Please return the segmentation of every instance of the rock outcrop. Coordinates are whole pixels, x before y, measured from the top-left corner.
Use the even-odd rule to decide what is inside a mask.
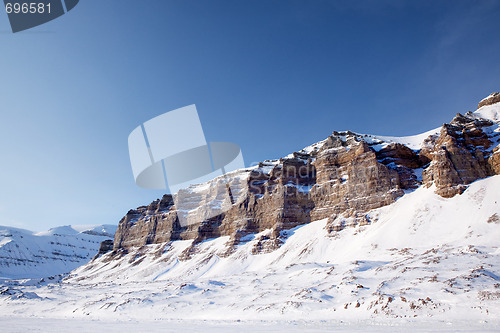
[[[92,259],[93,260],[94,260],[106,253],[111,252],[113,249],[113,240],[109,239],[110,240],[105,240],[101,242],[99,247],[98,252]]]
[[[426,156],[431,160],[430,166],[424,170],[423,177],[424,183],[428,186],[434,184],[437,188],[436,193],[444,197],[451,197],[457,194],[461,194],[465,190],[465,186],[477,180],[493,175],[494,171],[489,162],[490,155],[489,150],[492,146],[496,136],[489,134],[494,123],[491,121],[483,119],[470,112],[464,115],[459,114],[448,124],[444,124],[441,130],[439,137],[433,142],[433,146],[429,149],[425,149],[420,153]]]
[[[311,189],[311,197],[314,203],[314,209],[311,213],[313,220],[316,220],[329,217],[334,214],[358,212],[363,212],[392,203],[399,197],[404,194],[403,189],[407,186],[406,182],[401,184],[398,169],[389,167],[378,160],[376,154],[363,139],[348,133],[345,142],[335,134],[330,137],[319,151],[315,163],[317,171],[317,185]]]
[[[497,146],[494,150],[493,148],[493,153],[488,160],[488,162],[494,174],[500,174],[500,150]]]
[[[180,233],[176,234],[174,230],[180,230],[176,228],[177,218],[175,210],[174,203],[171,195],[164,195],[162,199],[155,200],[147,206],[142,206],[131,210],[120,220],[114,240],[114,249],[126,249],[130,247],[155,243],[166,242],[171,240],[182,239]]]
[[[444,197],[450,197],[462,193],[468,184],[474,181],[500,172],[500,154],[497,147],[499,133],[494,131],[499,124],[469,112],[464,115],[459,114],[449,123],[442,126],[440,132],[425,139],[417,150],[399,142],[350,132],[335,132],[323,141],[279,160],[264,161],[255,167],[234,172],[227,177],[234,180],[235,194],[240,199],[219,215],[184,226],[180,224],[173,198],[168,194],[146,206],[129,211],[120,222],[114,241],[113,250],[118,253],[149,244],[161,244],[176,240],[193,240],[192,246],[183,253],[181,260],[188,260],[199,243],[207,239],[223,236],[229,236],[226,253],[218,253],[222,256],[230,254],[236,244],[248,240],[247,236],[269,230],[256,243],[252,253],[269,252],[279,247],[288,229],[316,220],[328,218],[327,229],[334,233],[350,225],[361,225],[371,223],[365,213],[373,209],[392,204],[408,190],[414,189],[421,185],[436,185],[436,193]],[[193,189],[197,196],[204,199],[203,205],[218,204],[214,187],[221,180],[216,179]],[[480,106],[498,102],[499,94],[493,94],[481,102]]]
[[[500,102],[500,93],[498,92],[494,92],[484,99],[478,104],[478,109],[484,106],[491,105],[495,104]]]
[[[263,162],[256,168],[238,171],[247,175],[245,198],[220,215],[188,226],[180,226],[171,195],[165,195],[162,199],[128,212],[120,222],[115,238],[114,250],[124,250],[149,244],[155,244],[178,240],[193,239],[193,245],[207,239],[222,236],[229,236],[228,249],[239,243],[242,237],[270,229],[270,234],[259,242],[259,247],[255,249],[256,253],[271,251],[280,245],[281,232],[311,221],[342,214],[353,215],[390,204],[404,194],[403,190],[416,187],[418,182],[410,167],[420,167],[418,155],[398,145],[388,146],[379,157],[360,136],[350,132],[338,133],[334,132],[320,148],[309,153],[298,152],[280,160]],[[185,258],[189,257],[187,252]]]

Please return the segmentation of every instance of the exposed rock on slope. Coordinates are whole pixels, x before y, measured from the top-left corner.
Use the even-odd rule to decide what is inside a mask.
[[[434,184],[437,188],[436,192],[443,197],[451,197],[464,191],[467,185],[474,181],[496,174],[491,166],[495,160],[488,161],[491,156],[490,150],[497,142],[499,133],[494,133],[492,127],[499,127],[491,121],[483,119],[469,111],[466,115],[459,114],[448,124],[443,125],[440,135],[433,143],[430,149],[424,149],[421,154],[427,156],[431,161],[430,166],[424,170],[423,178],[426,185]]]
[[[325,140],[278,160],[261,162],[258,166],[229,174],[237,199],[227,212],[184,228],[178,223],[176,207],[170,195],[149,205],[129,211],[120,223],[113,247],[110,241],[102,243],[98,257],[72,272],[57,289],[52,285],[21,286],[17,284],[0,288],[0,311],[6,315],[17,313],[28,315],[55,313],[67,317],[119,318],[192,319],[315,319],[328,320],[396,318],[432,318],[444,321],[497,321],[500,310],[500,217],[500,176],[486,177],[498,171],[500,103],[483,106],[475,112],[457,116],[448,124],[418,136],[399,138],[364,135],[348,132],[335,132]],[[217,191],[219,179],[186,190],[186,198],[205,198],[205,204],[221,205]],[[203,216],[195,210],[192,216]]]
[[[119,257],[110,253],[74,271],[65,281],[63,288],[43,301],[17,302],[0,295],[0,310],[7,315],[21,309],[27,314],[39,313],[41,307],[70,317],[90,315],[94,318],[131,318],[238,319],[316,319],[329,320],[399,318],[437,319],[446,322],[455,320],[496,321],[500,308],[500,226],[499,221],[500,175],[472,183],[463,194],[448,198],[439,197],[431,188],[420,187],[390,205],[365,213],[374,224],[349,228],[332,234],[327,231],[327,219],[312,222],[283,232],[283,244],[273,252],[255,255],[254,250],[264,237],[270,237],[270,229],[248,237],[229,256],[221,256],[226,250],[227,237],[214,238],[197,244],[189,260],[178,260],[192,246],[190,241],[177,241],[164,244],[151,244]],[[32,287],[23,291],[34,291],[41,296],[48,295],[50,290]]]
[[[500,102],[500,93],[498,92],[496,92],[491,94],[480,102],[478,105],[478,109],[484,106],[492,105],[496,103]]]
[[[229,255],[239,243],[249,235],[269,230],[255,245],[253,253],[269,252],[280,246],[283,232],[296,226],[325,218],[330,219],[327,228],[333,232],[341,230],[346,226],[370,224],[366,211],[392,204],[408,190],[414,189],[423,184],[428,187],[435,185],[437,194],[443,197],[451,197],[464,191],[467,185],[474,181],[500,173],[500,155],[497,147],[500,134],[497,130],[500,105],[497,94],[492,94],[480,103],[481,108],[475,113],[458,114],[451,122],[426,137],[420,137],[418,142],[408,143],[408,138],[391,138],[357,134],[352,132],[334,132],[325,140],[279,160],[264,161],[255,167],[234,172],[228,175],[240,200],[224,213],[206,220],[200,218],[199,223],[183,226],[179,224],[175,205],[170,195],[166,195],[160,200],[128,212],[120,222],[115,238],[113,249],[119,253],[148,244],[160,244],[178,240],[193,240],[192,246],[183,253],[182,260],[190,258],[198,243],[207,239],[229,235],[224,255]],[[205,205],[219,205],[215,191],[218,178],[210,182],[189,188],[186,193],[205,198]]]
[[[192,239],[197,242],[220,236],[230,236],[229,247],[238,243],[241,237],[268,229],[272,229],[271,235],[260,243],[254,252],[264,252],[275,249],[279,244],[280,232],[308,222],[343,213],[360,213],[392,203],[404,193],[403,189],[414,188],[418,182],[409,167],[387,165],[378,161],[376,152],[359,136],[349,133],[333,133],[320,148],[309,153],[296,153],[292,156],[276,161],[265,161],[255,168],[237,171],[247,179],[244,190],[246,198],[223,214],[197,224],[182,227],[178,222],[172,198],[168,194],[146,207],[142,207],[129,211],[121,221],[116,235],[114,249],[126,249],[136,246],[186,239]]]

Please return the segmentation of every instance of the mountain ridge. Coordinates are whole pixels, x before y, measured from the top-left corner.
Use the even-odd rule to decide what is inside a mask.
[[[498,173],[500,102],[481,106],[475,113],[457,114],[452,120],[430,134],[403,138],[384,137],[336,131],[327,139],[279,160],[265,161],[254,167],[236,171],[230,174],[236,201],[224,215],[205,220],[199,211],[200,223],[183,227],[176,220],[175,204],[170,195],[128,212],[120,222],[113,243],[109,240],[103,243],[94,259],[74,270],[59,283],[29,285],[10,280],[0,291],[0,311],[6,315],[21,313],[27,316],[45,314],[50,317],[107,319],[226,320],[333,320],[352,322],[386,320],[442,323],[455,322],[499,324],[500,302],[500,191],[500,177]],[[212,184],[206,183],[187,190],[190,195],[204,195],[207,203],[220,204],[219,197],[210,191]]]
[[[497,241],[500,236],[500,210],[498,206],[500,181],[500,175],[473,182],[461,195],[445,199],[435,193],[435,185],[429,188],[421,187],[404,196],[393,204],[373,210],[366,215],[373,223],[353,226],[333,233],[328,229],[328,219],[323,219],[282,231],[283,244],[272,252],[255,254],[252,250],[261,238],[272,234],[270,229],[247,238],[229,257],[224,254],[229,236],[210,239],[196,244],[189,259],[180,259],[185,251],[191,248],[191,240],[176,241],[165,244],[150,244],[117,258],[110,253],[75,270],[65,281],[70,285],[89,286],[103,291],[113,285],[114,295],[100,299],[99,291],[84,303],[75,301],[73,305],[77,313],[104,316],[117,312],[121,315],[137,318],[147,313],[156,318],[201,319],[205,318],[220,319],[289,319],[306,318],[310,320],[362,320],[381,317],[398,318],[426,317],[441,320],[498,320],[497,314],[500,307],[500,248]],[[144,298],[155,305],[151,308],[142,306]]]
[[[97,253],[101,242],[114,236],[117,226],[111,225],[67,226],[54,227],[44,232],[33,232],[28,230],[4,226],[0,226],[0,278],[17,279],[23,278],[25,279],[42,278],[69,272],[87,262]]]
[[[199,223],[186,226],[180,226],[172,196],[166,195],[150,204],[129,211],[120,222],[114,240],[113,251],[126,253],[130,248],[179,240],[193,239],[195,243],[215,237],[230,236],[227,246],[229,255],[241,238],[271,228],[273,234],[254,249],[255,253],[271,251],[280,246],[280,232],[298,225],[325,218],[330,219],[329,229],[337,231],[345,225],[342,219],[354,217],[354,224],[368,224],[364,213],[393,203],[407,192],[415,189],[422,185],[428,187],[435,185],[436,191],[440,196],[449,198],[461,193],[474,181],[500,173],[500,155],[497,150],[500,136],[498,129],[500,103],[495,102],[498,95],[492,94],[484,99],[476,112],[459,113],[449,122],[438,128],[419,135],[404,137],[394,137],[359,134],[350,131],[334,132],[328,138],[278,160],[267,160],[254,167],[238,170],[228,174],[235,198],[241,200],[227,211],[215,217],[204,219],[203,214],[195,215]],[[218,193],[214,193],[215,184],[224,178],[219,177],[210,182],[192,186],[184,192],[185,197],[203,198],[202,205],[220,204]]]

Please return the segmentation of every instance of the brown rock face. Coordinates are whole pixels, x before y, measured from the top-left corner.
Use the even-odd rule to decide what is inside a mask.
[[[478,109],[482,107],[482,106],[491,105],[500,102],[500,93],[498,92],[497,92],[490,94],[487,98],[483,99],[478,105]]]
[[[494,173],[488,161],[489,156],[488,150],[492,145],[490,137],[484,130],[493,125],[491,121],[482,119],[469,112],[465,115],[458,114],[449,124],[444,124],[441,130],[440,136],[433,142],[433,147],[423,150],[422,154],[430,158],[431,162],[430,166],[424,170],[423,177],[424,184],[428,186],[435,184],[437,188],[436,193],[444,197],[451,197],[457,194],[461,194],[466,188],[465,186],[479,179],[493,175]]]
[[[400,143],[392,143],[377,152],[377,159],[383,164],[397,171],[399,175],[401,189],[414,189],[421,185],[413,171],[415,169],[419,169],[428,164],[431,161],[426,157],[418,154],[413,150]]]
[[[494,152],[490,158],[489,157],[488,162],[494,174],[500,174],[500,150],[496,149],[498,150],[494,150]]]
[[[94,260],[96,259],[102,255],[112,251],[113,249],[113,240],[106,240],[102,242],[101,241],[100,246],[98,252],[93,258],[92,260]]]
[[[422,166],[419,158],[412,150],[401,145],[390,145],[377,154],[362,137],[351,132],[333,133],[321,147],[309,153],[297,152],[290,156],[277,161],[262,162],[257,168],[239,171],[246,176],[246,185],[238,192],[245,198],[220,215],[183,227],[179,223],[174,203],[170,195],[165,195],[162,199],[128,212],[120,222],[114,243],[114,250],[124,250],[149,244],[164,243],[169,241],[190,239],[194,240],[193,246],[206,239],[222,236],[230,236],[228,251],[245,236],[269,230],[259,241],[254,250],[255,253],[268,252],[280,246],[284,231],[305,223],[339,214],[358,214],[393,203],[396,199],[404,194],[403,189],[413,188],[419,185],[411,169]],[[182,259],[189,259],[192,248],[187,250]]]
[[[393,163],[412,169],[416,169],[422,167],[422,162],[416,152],[402,144],[398,143],[392,143],[377,152],[377,157],[383,164],[387,165]]]
[[[404,194],[397,170],[388,167],[378,161],[375,152],[369,147],[367,143],[358,137],[347,134],[345,142],[335,135],[331,136],[319,151],[315,163],[317,174],[317,185],[311,189],[311,198],[314,203],[314,208],[311,214],[312,219],[316,220],[328,217],[332,215],[347,212],[365,212],[391,203]]]
[[[407,190],[416,188],[422,184],[428,186],[435,185],[437,193],[444,197],[450,197],[463,192],[467,185],[476,180],[500,173],[500,152],[497,147],[500,133],[492,131],[494,123],[469,112],[464,115],[459,114],[448,124],[444,124],[439,134],[430,136],[423,142],[422,149],[414,150],[402,144],[390,143],[349,132],[335,132],[322,142],[282,159],[262,162],[256,167],[235,172],[231,177],[232,197],[239,199],[229,203],[229,209],[209,219],[204,219],[202,214],[192,213],[195,223],[181,227],[172,196],[166,195],[148,205],[129,211],[120,222],[114,241],[113,249],[120,252],[150,244],[161,244],[176,240],[193,240],[192,244],[179,259],[188,260],[202,240],[228,235],[227,252],[218,254],[222,256],[230,253],[235,245],[246,240],[247,236],[260,233],[252,253],[270,252],[280,246],[289,229],[316,220],[328,218],[327,229],[332,232],[337,232],[348,226],[372,223],[365,213],[370,210],[391,204]],[[191,195],[202,199],[202,205],[217,204],[216,179],[194,190],[186,190],[188,200]],[[500,95],[495,94],[482,101],[479,105],[496,101]],[[422,172],[422,180],[416,176]]]
[[[120,221],[118,227],[114,240],[114,250],[119,249],[127,249],[134,246],[141,246],[143,245],[178,239],[182,239],[180,233],[176,232],[176,222],[178,225],[177,216],[171,195],[164,195],[162,199],[154,201],[149,206],[142,206],[129,211]]]

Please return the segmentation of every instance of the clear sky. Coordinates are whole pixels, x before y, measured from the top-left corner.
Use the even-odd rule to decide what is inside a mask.
[[[227,0],[148,0],[136,1],[114,0],[82,0],[71,12],[49,23],[28,31],[12,34],[6,14],[0,11],[0,224],[38,230],[65,224],[116,224],[129,209],[146,204],[161,196],[162,192],[142,189],[134,184],[128,156],[127,137],[134,128],[157,115],[187,105],[196,104],[208,141],[228,141],[241,145],[246,165],[262,160],[281,157],[327,137],[335,129],[385,135],[412,135],[435,128],[448,121],[457,113],[475,109],[479,100],[500,89],[500,0],[441,1]]]

